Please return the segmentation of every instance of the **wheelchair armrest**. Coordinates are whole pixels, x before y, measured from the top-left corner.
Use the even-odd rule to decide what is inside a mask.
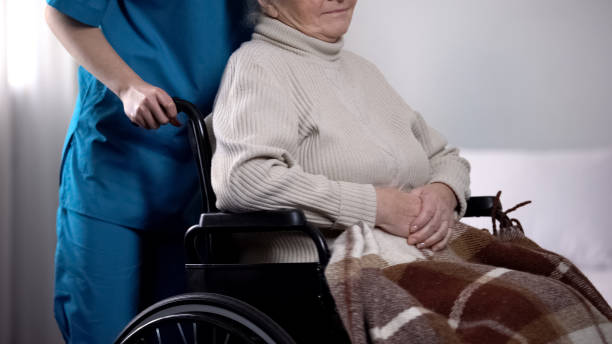
[[[260,211],[241,213],[202,213],[200,219],[200,225],[210,229],[217,228],[233,228],[235,232],[243,232],[256,231],[257,227],[261,227],[270,228],[270,232],[275,228],[279,228],[283,230],[288,227],[299,227],[306,226],[307,222],[303,212],[296,209],[286,209],[288,210],[268,211]]]
[[[269,211],[261,211],[241,213],[202,213],[200,219],[200,223],[188,229],[185,235],[185,244],[188,262],[193,262],[201,260],[208,260],[208,257],[201,259],[197,252],[197,247],[195,247],[196,237],[203,235],[210,251],[212,249],[211,245],[210,235],[216,233],[245,233],[291,231],[300,231],[306,234],[311,238],[315,245],[318,253],[320,266],[325,267],[329,261],[331,255],[326,240],[318,229],[307,222],[304,214],[301,210],[295,209],[285,209],[287,210]],[[208,263],[204,261],[201,263]]]
[[[478,196],[476,197],[471,197],[467,202],[467,208],[464,217],[471,217],[492,216],[496,197],[492,196]]]

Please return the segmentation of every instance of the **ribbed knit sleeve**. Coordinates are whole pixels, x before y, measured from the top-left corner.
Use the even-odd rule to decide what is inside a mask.
[[[440,182],[446,184],[452,189],[456,196],[458,201],[458,207],[457,211],[459,218],[464,215],[467,207],[467,200],[470,196],[470,180],[469,176],[470,170],[470,166],[468,161],[460,156],[458,148],[447,147],[447,141],[441,134],[427,124],[420,114],[416,113],[417,119],[414,124],[412,129],[415,136],[422,145],[430,161],[431,175],[429,183]]]
[[[216,149],[212,163],[212,183],[217,199],[218,209],[237,212],[286,208],[298,208],[304,210],[309,221],[321,227],[343,228],[362,221],[373,227],[376,213],[376,195],[373,185],[330,180],[326,176],[306,173],[295,157],[301,138],[299,128],[304,115],[297,111],[291,100],[293,96],[285,85],[277,79],[266,58],[254,58],[258,53],[251,51],[252,56],[233,56],[228,64],[214,109],[213,123],[216,140]]]

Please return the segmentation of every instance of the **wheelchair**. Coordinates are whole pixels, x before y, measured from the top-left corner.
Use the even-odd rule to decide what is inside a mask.
[[[324,270],[330,258],[330,252],[324,237],[318,229],[307,222],[302,210],[261,211],[245,213],[224,213],[215,208],[215,198],[210,181],[210,165],[212,154],[205,118],[194,105],[175,97],[176,108],[188,116],[190,141],[199,172],[202,201],[202,212],[199,223],[188,229],[185,235],[186,265],[189,292],[160,301],[141,312],[125,327],[115,340],[115,344],[148,343],[219,343],[226,344],[249,343],[277,343],[282,344],[305,343],[350,343],[338,314],[324,276]],[[244,264],[237,261],[232,239],[232,234],[243,233],[276,232],[295,231],[304,233],[311,239],[318,253],[318,261],[303,263]],[[494,216],[495,209],[500,208],[499,200],[494,197],[472,197],[468,202],[467,216]]]

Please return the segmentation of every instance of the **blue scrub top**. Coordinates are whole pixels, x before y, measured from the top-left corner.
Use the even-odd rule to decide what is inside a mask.
[[[180,120],[184,124],[180,129],[169,125],[150,131],[134,126],[125,115],[119,98],[82,67],[78,70],[79,92],[72,120],[69,127],[63,151],[60,194],[60,206],[97,218],[134,228],[163,228],[183,219],[196,220],[199,200],[197,172],[187,138],[186,118],[182,114]],[[194,103],[204,112],[210,111],[229,54],[251,35],[245,24],[245,12],[242,0],[47,0],[48,4],[78,21],[93,26],[99,26],[110,43],[127,64],[145,81],[163,89],[171,95],[183,98]]]

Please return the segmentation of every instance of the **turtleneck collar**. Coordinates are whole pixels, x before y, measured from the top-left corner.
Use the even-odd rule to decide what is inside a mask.
[[[302,55],[315,55],[329,61],[333,61],[338,59],[344,44],[343,37],[333,44],[307,35],[285,24],[278,20],[269,17],[265,15],[261,15],[255,28],[253,37],[256,39],[264,39],[283,48],[291,50]]]

